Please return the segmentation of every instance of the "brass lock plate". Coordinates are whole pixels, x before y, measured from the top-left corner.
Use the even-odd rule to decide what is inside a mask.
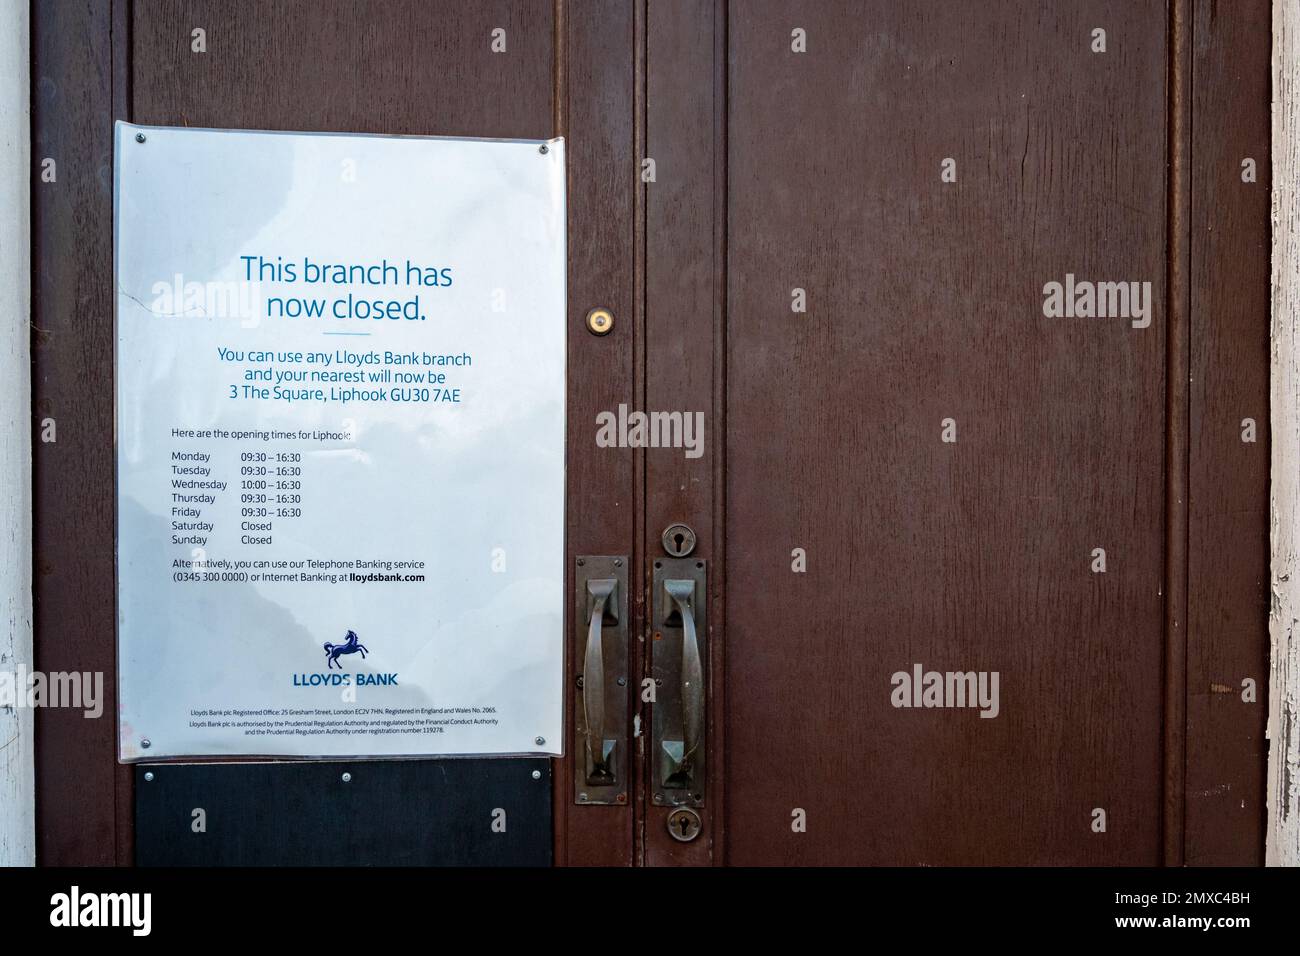
[[[690,842],[698,836],[702,829],[702,822],[698,813],[693,809],[686,807],[676,807],[666,818],[667,828],[671,836],[679,842]]]

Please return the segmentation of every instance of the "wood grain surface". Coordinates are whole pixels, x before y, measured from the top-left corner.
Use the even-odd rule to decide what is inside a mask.
[[[1187,644],[1186,861],[1188,865],[1260,865],[1263,861],[1265,793],[1269,586],[1269,375],[1270,141],[1270,3],[1266,0],[1227,4],[1198,0],[1193,26],[1191,215],[1189,597]],[[1257,181],[1243,182],[1243,160],[1255,161]],[[1255,441],[1243,441],[1243,420],[1255,423]],[[1245,679],[1255,684],[1254,702],[1243,701]]]
[[[728,858],[732,863],[1021,864],[1157,864],[1161,859],[1166,293],[1166,13],[1161,4],[884,3],[747,4],[731,21],[728,276]],[[1042,289],[1072,273],[1080,279],[1151,282],[1156,306],[1149,329],[1122,319],[1045,318]],[[1000,713],[891,707],[892,673],[925,669],[1000,673]],[[790,30],[807,30],[808,53],[791,53]],[[1090,30],[1107,29],[1107,53],[1090,51]],[[791,312],[791,289],[807,290],[808,313]],[[791,572],[791,549],[807,549],[807,573]],[[957,159],[957,182],[941,182],[941,161]],[[1105,548],[1107,572],[1092,573],[1093,548]],[[957,442],[941,442],[942,420],[955,420]],[[1106,811],[1106,833],[1092,832],[1094,808]],[[792,832],[794,810],[806,811],[807,833]]]
[[[1192,0],[953,3],[940,0],[388,0],[363,4],[337,0],[102,0],[33,5],[32,157],[58,159],[59,188],[33,188],[33,413],[58,421],[57,443],[34,442],[35,652],[42,670],[103,670],[115,714],[111,121],[206,127],[535,138],[565,135],[569,167],[567,553],[629,556],[632,686],[650,673],[649,572],[668,522],[690,523],[709,566],[708,793],[699,840],[672,841],[650,794],[645,738],[632,738],[634,787],[628,806],[575,806],[569,756],[554,771],[554,860],[560,864],[1256,864],[1263,861],[1268,661],[1269,313],[1269,2]],[[38,857],[43,863],[109,864],[133,859],[133,778],[115,762],[115,722],[52,709],[37,716]],[[707,413],[704,452],[595,447],[595,415],[619,407]],[[999,713],[891,706],[892,674],[922,668],[999,673]],[[1044,316],[1044,283],[1081,280],[1151,282],[1152,321]],[[583,317],[595,305],[614,311],[613,334],[590,336]],[[508,54],[490,50],[495,27],[507,30]],[[202,27],[208,53],[190,52],[191,30]],[[580,670],[581,648],[570,645],[567,682]],[[639,181],[642,159],[655,159],[655,182]],[[1241,181],[1244,158],[1256,160],[1257,182]],[[1294,795],[1279,774],[1267,792]],[[631,713],[650,727],[650,704]]]
[[[37,423],[48,417],[56,421],[56,442],[33,441],[35,661],[39,670],[104,674],[104,717],[86,720],[78,709],[46,709],[38,712],[36,729],[37,861],[53,865],[109,865],[126,860],[131,782],[116,762],[115,535],[113,384],[112,130],[113,112],[112,9],[109,3],[36,4],[32,24],[33,78],[33,155],[57,160],[58,184],[33,191],[33,414]]]

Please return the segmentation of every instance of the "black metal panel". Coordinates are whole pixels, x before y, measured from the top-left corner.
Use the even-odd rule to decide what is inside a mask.
[[[548,866],[552,860],[551,771],[548,759],[514,758],[333,762],[222,763],[136,765],[136,863],[141,866],[308,866],[321,865]],[[200,817],[206,830],[194,832]]]

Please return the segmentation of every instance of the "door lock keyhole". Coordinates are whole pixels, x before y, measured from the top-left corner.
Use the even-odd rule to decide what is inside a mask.
[[[695,533],[688,525],[681,523],[674,523],[665,529],[662,536],[662,544],[667,554],[672,557],[679,558],[689,555],[695,548],[697,539]]]
[[[698,836],[702,828],[701,818],[695,810],[684,807],[678,807],[667,816],[667,827],[671,836],[679,842],[690,842]]]

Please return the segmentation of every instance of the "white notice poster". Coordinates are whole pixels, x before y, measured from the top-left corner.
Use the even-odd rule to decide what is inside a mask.
[[[192,755],[368,756],[456,754],[557,754],[561,751],[565,342],[564,143],[151,128],[116,126],[116,274],[120,755],[124,761]]]

